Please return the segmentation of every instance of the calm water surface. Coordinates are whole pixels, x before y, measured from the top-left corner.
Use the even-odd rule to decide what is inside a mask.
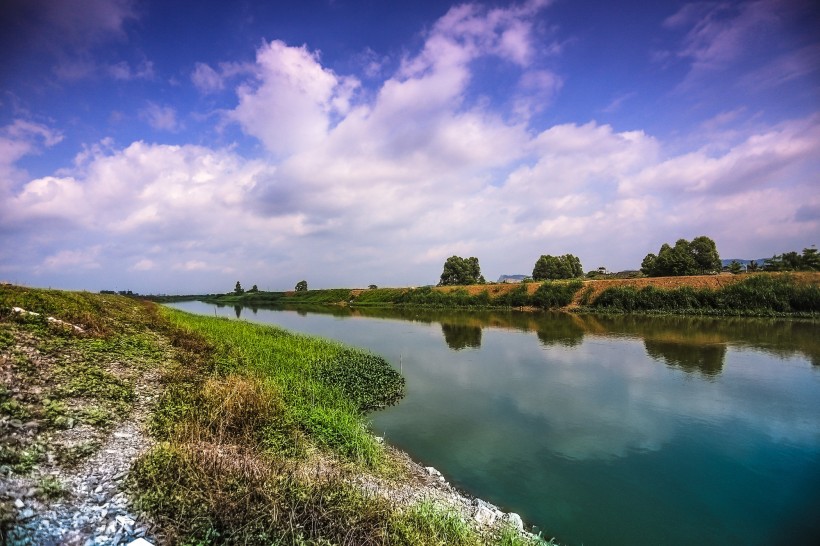
[[[187,301],[173,306],[196,313],[214,314],[274,324],[368,348],[388,358],[407,378],[407,396],[396,406],[372,415],[373,429],[423,463],[440,469],[457,487],[511,510],[568,545],[820,544],[820,325],[816,322],[757,319],[600,316],[513,313],[326,308],[292,310],[221,307]]]

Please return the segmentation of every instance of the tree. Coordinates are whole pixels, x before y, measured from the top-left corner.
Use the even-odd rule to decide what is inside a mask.
[[[234,294],[239,295],[243,294],[244,292],[239,281],[237,281],[235,286],[234,293]]]
[[[580,260],[575,256],[571,254],[566,254],[561,256],[542,255],[536,262],[532,274],[532,278],[537,281],[542,280],[563,279],[574,278],[583,276],[583,269]]]
[[[299,292],[308,290],[308,286],[306,280],[300,280],[295,286],[295,291]]]
[[[377,285],[373,284],[370,284],[368,287],[368,289],[376,289],[378,288]]]
[[[739,274],[742,270],[742,266],[738,261],[734,260],[729,264],[728,268],[729,272],[733,273],[734,274]]]
[[[472,257],[465,259],[454,255],[447,259],[444,264],[442,272],[438,286],[459,285],[483,284],[486,282],[480,271],[479,261],[476,257]]]
[[[693,275],[719,271],[721,267],[720,259],[714,241],[707,237],[701,236],[695,238],[691,243],[684,239],[679,239],[674,246],[664,243],[661,247],[657,255],[650,253],[642,260],[641,271],[648,276],[674,276]]]
[[[715,243],[711,238],[704,236],[700,236],[693,239],[689,246],[689,248],[699,269],[701,274],[705,274],[720,271],[721,267],[721,261]]]
[[[781,257],[777,255],[773,255],[772,258],[768,258],[764,259],[764,264],[763,269],[766,271],[781,271],[783,266],[782,262]]]
[[[764,265],[763,269],[766,271],[816,271],[820,270],[820,257],[816,248],[804,248],[801,255],[794,251],[784,253],[780,255],[774,255],[770,258],[764,260]]]
[[[251,292],[253,293],[258,292],[258,288],[256,284],[254,284],[250,290],[247,292]]]
[[[802,253],[801,262],[801,268],[805,270],[809,270],[820,271],[820,254],[818,254],[818,250],[815,248],[804,248]]]
[[[648,253],[645,257],[642,262],[640,268],[641,272],[648,276],[652,276],[655,270],[655,264],[657,260],[657,256],[653,253]]]
[[[759,265],[757,261],[753,260],[747,264],[747,271],[751,272],[755,272],[759,270]]]

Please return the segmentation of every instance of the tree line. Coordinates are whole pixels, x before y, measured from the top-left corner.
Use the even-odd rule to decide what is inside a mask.
[[[583,269],[579,258],[571,254],[566,254],[561,256],[543,255],[539,257],[534,266],[531,278],[536,281],[578,278],[583,276]],[[486,281],[480,270],[479,260],[475,257],[464,258],[454,255],[445,261],[438,285],[445,286],[485,284]]]
[[[641,264],[640,271],[649,277],[701,275],[719,273],[723,267],[715,241],[706,236],[698,236],[691,241],[681,238],[672,245],[665,243],[661,246],[657,254],[650,253],[645,256]],[[558,256],[542,255],[535,262],[531,277],[533,281],[541,281],[580,278],[584,276],[583,268],[579,258],[571,253]],[[437,286],[460,286],[486,283],[477,257],[463,258],[454,254],[446,260]],[[764,260],[763,271],[820,271],[820,255],[816,248],[804,248],[802,254],[793,251],[774,256]],[[308,286],[306,280],[300,280],[295,287],[296,292],[308,291]],[[747,271],[755,271],[761,268],[755,260],[747,265]],[[734,261],[728,269],[732,272],[740,272],[742,266]],[[238,280],[233,293],[239,296],[245,292]],[[258,286],[254,285],[248,292],[258,292]],[[377,289],[376,285],[370,285],[369,289]]]

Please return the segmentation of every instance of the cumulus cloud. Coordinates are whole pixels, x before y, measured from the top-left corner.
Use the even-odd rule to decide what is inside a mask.
[[[437,277],[443,259],[455,253],[479,256],[486,276],[528,271],[539,254],[575,253],[587,267],[636,268],[644,254],[666,241],[706,234],[743,249],[736,225],[759,240],[775,241],[779,252],[819,229],[814,181],[820,155],[820,121],[817,117],[753,126],[714,142],[708,133],[694,149],[639,131],[624,131],[600,122],[560,124],[535,130],[529,117],[542,106],[524,101],[539,97],[547,105],[564,80],[540,63],[530,18],[544,3],[534,2],[501,10],[465,5],[454,7],[426,33],[420,50],[406,54],[393,73],[364,91],[359,80],[326,67],[319,52],[278,41],[262,43],[253,63],[196,64],[190,81],[205,94],[235,87],[236,105],[222,115],[265,149],[252,159],[233,147],[175,146],[139,141],[118,147],[110,138],[85,148],[69,168],[34,179],[22,178],[0,203],[0,247],[8,248],[11,240],[33,249],[20,266],[45,273],[73,260],[123,272],[157,290],[191,290],[192,282],[211,283],[203,290],[216,290],[239,272],[281,287],[291,287],[295,278],[313,277],[312,285],[415,284]],[[518,73],[521,108],[518,115],[505,115],[505,105],[475,98],[475,60],[492,57]],[[59,143],[60,134],[45,126],[17,121],[0,132],[0,164],[11,170],[25,154]],[[150,102],[140,115],[157,130],[176,131],[180,126],[175,109]],[[713,118],[715,131],[744,112],[740,108]],[[161,272],[180,271],[180,285],[171,287]]]

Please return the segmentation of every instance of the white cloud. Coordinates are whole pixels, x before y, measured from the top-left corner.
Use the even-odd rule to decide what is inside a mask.
[[[141,117],[154,129],[159,130],[174,132],[180,129],[181,127],[176,115],[176,110],[169,106],[161,106],[154,103],[149,103],[140,113]]]
[[[196,88],[205,93],[211,93],[219,91],[223,89],[225,85],[222,76],[215,70],[207,64],[199,62],[195,66],[194,70],[191,75],[191,79]]]
[[[258,139],[268,153],[249,160],[235,148],[133,142],[121,148],[108,138],[81,151],[70,168],[8,187],[0,206],[0,247],[25,247],[19,266],[44,272],[73,259],[131,275],[146,285],[131,287],[140,291],[228,290],[241,272],[243,281],[287,288],[302,277],[313,285],[420,284],[436,280],[442,260],[454,253],[479,256],[486,276],[529,271],[540,253],[575,253],[588,267],[635,268],[645,254],[666,241],[706,234],[733,248],[745,248],[737,224],[760,241],[777,243],[780,252],[818,232],[816,178],[820,148],[820,118],[736,128],[730,138],[719,132],[738,112],[730,110],[714,118],[696,148],[662,140],[643,131],[623,131],[599,122],[558,124],[539,131],[530,126],[530,116],[560,90],[563,79],[540,64],[529,16],[541,3],[491,10],[469,5],[454,8],[430,29],[419,52],[406,55],[392,76],[364,91],[357,80],[325,67],[318,52],[274,41],[260,46],[254,63],[196,64],[191,82],[206,94],[238,82],[236,107],[224,115],[248,135]],[[498,58],[519,75],[520,115],[505,116],[505,107],[471,95],[477,58]],[[0,131],[0,165],[12,170],[23,156],[57,143],[62,135],[44,125],[18,122]],[[175,131],[181,127],[174,108],[150,102],[140,115],[157,130]],[[179,286],[169,286],[162,272],[179,271]],[[75,249],[98,249],[84,262]]]
[[[128,62],[123,61],[106,67],[106,72],[113,78],[117,80],[127,81],[136,80],[149,80],[155,77],[153,62],[144,60],[133,68]]]
[[[329,126],[329,115],[341,105],[346,106],[351,88],[355,88],[355,82],[347,83],[329,70],[322,67],[316,54],[308,51],[306,47],[289,47],[279,40],[263,45],[257,53],[257,82],[243,84],[237,91],[240,103],[230,116],[248,133],[260,139],[270,151],[278,155],[285,155],[319,144],[325,136]]]
[[[63,133],[42,124],[20,119],[18,119],[10,124],[0,128],[0,198],[6,198],[6,192],[11,190],[15,183],[25,178],[25,173],[16,167],[16,163],[25,156],[40,153],[42,147],[50,147],[54,146],[63,140]]]
[[[79,269],[83,270],[100,268],[100,264],[98,258],[102,249],[98,244],[92,247],[76,250],[66,250],[60,251],[53,255],[47,257],[42,261],[41,269],[54,271],[69,270],[73,271]]]
[[[153,260],[145,258],[137,260],[130,269],[134,271],[148,271],[156,269],[157,265]]]

